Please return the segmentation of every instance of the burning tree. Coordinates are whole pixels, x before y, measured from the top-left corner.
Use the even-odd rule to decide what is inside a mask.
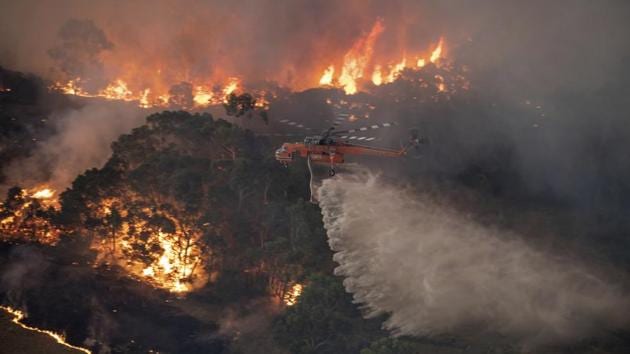
[[[4,202],[0,204],[0,240],[7,241],[20,241],[37,242],[50,245],[53,245],[58,242],[60,235],[60,230],[53,222],[56,212],[53,206],[56,202],[53,198],[54,192],[47,188],[27,190],[19,187],[13,187],[8,191],[7,196]]]
[[[283,239],[285,226],[265,226],[266,220],[277,217],[266,214],[264,205],[273,204],[284,210],[286,205],[286,192],[279,180],[290,180],[285,170],[279,168],[266,152],[272,149],[266,140],[222,120],[215,120],[208,114],[191,114],[183,112],[165,112],[147,117],[147,124],[120,138],[113,145],[113,156],[103,168],[90,170],[77,178],[70,189],[61,195],[62,212],[59,219],[77,235],[88,235],[97,254],[96,263],[122,267],[131,275],[156,287],[175,292],[186,292],[200,288],[224,274],[250,274],[255,284],[267,277],[281,279],[281,296],[290,288],[300,271],[288,277],[277,277],[281,269],[289,269],[286,256],[282,262],[273,259],[279,255],[272,245],[273,238]],[[296,252],[301,246],[293,245],[289,250]],[[295,236],[289,239],[298,242]]]

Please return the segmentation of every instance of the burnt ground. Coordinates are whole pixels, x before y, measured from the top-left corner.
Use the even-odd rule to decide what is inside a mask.
[[[12,316],[4,311],[0,311],[0,354],[12,354],[16,353],[31,354],[39,354],[43,353],[56,354],[75,354],[82,352],[69,348],[57,343],[53,338],[45,334],[39,333],[25,329],[12,322]]]

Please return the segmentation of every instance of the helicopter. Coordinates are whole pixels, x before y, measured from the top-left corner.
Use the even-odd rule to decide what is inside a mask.
[[[329,128],[318,135],[309,136],[305,137],[303,142],[289,143],[284,143],[280,148],[275,151],[275,156],[276,160],[286,167],[295,160],[296,156],[307,158],[310,168],[310,162],[319,163],[325,163],[329,164],[329,176],[333,177],[335,174],[335,165],[345,163],[345,155],[359,155],[389,157],[403,157],[411,147],[416,146],[423,142],[418,138],[417,130],[412,130],[409,143],[405,146],[399,149],[375,147],[354,143],[354,141],[366,142],[376,139],[372,137],[360,137],[349,135],[350,134],[364,132],[373,129],[385,128],[397,125],[394,123],[378,123],[372,125],[354,129],[336,131],[334,126]]]

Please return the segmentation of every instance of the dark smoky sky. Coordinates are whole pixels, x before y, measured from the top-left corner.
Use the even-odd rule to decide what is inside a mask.
[[[460,0],[430,1],[397,0],[393,1],[306,1],[245,0],[231,1],[80,1],[74,0],[46,1],[2,1],[0,19],[0,66],[45,74],[53,63],[46,51],[58,44],[58,31],[69,19],[91,20],[102,29],[114,46],[113,51],[128,51],[142,58],[163,57],[170,65],[185,65],[193,72],[208,72],[220,67],[253,78],[279,77],[287,82],[295,79],[300,67],[326,67],[325,60],[330,53],[343,53],[357,36],[370,28],[376,18],[382,18],[388,30],[377,45],[382,49],[423,47],[443,34],[447,37],[450,52],[474,69],[476,73],[514,89],[554,90],[565,87],[588,89],[602,85],[628,57],[630,46],[628,41],[630,6],[627,1],[596,1],[580,0],[544,1],[464,1]]]

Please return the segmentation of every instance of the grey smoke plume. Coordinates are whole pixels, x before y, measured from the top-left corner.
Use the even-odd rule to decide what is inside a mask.
[[[602,277],[600,273],[574,260],[562,259],[535,249],[509,232],[483,226],[427,197],[406,189],[385,184],[375,176],[364,174],[360,176],[343,175],[325,181],[319,191],[319,200],[335,261],[339,263],[335,273],[343,276],[346,289],[353,294],[356,302],[364,306],[368,317],[385,313],[391,315],[383,326],[397,334],[421,335],[498,333],[519,340],[524,344],[546,343],[568,340],[624,325],[628,319],[628,298],[619,285]]]
[[[14,248],[10,254],[6,264],[3,265],[0,275],[0,291],[6,292],[6,299],[11,306],[21,306],[24,300],[23,296],[24,292],[38,286],[42,281],[46,270],[50,264],[45,258],[43,254],[36,249],[26,245],[21,245]]]
[[[4,187],[16,185],[25,186],[30,186],[46,182],[56,189],[63,189],[70,185],[76,176],[87,169],[100,166],[107,161],[111,153],[110,145],[120,134],[124,133],[141,124],[147,112],[130,104],[125,105],[115,102],[95,101],[81,108],[55,113],[62,116],[52,119],[56,121],[56,134],[41,142],[30,158],[17,160],[7,167],[6,173],[8,180]]]
[[[53,59],[60,71],[66,74],[71,79],[89,74],[92,77],[98,77],[102,75],[103,67],[98,55],[102,52],[113,48],[113,44],[109,42],[103,31],[99,28],[90,20],[82,20],[70,19],[59,29],[59,42],[52,48],[48,52],[49,56]]]

